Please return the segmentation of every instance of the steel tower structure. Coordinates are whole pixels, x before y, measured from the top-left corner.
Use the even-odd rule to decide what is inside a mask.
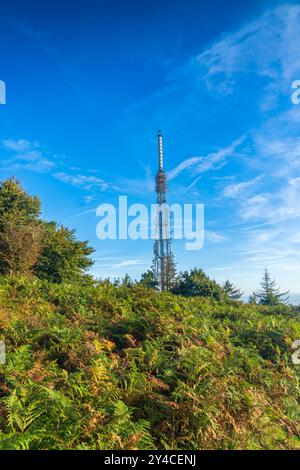
[[[163,168],[163,144],[161,130],[158,133],[158,145],[159,167],[155,181],[155,188],[157,196],[156,234],[154,246],[154,269],[160,290],[165,291],[170,289],[175,275],[175,270],[174,257],[172,251],[170,221],[170,212],[167,203],[167,178]]]

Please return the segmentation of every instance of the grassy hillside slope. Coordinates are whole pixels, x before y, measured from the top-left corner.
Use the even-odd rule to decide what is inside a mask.
[[[5,340],[7,351],[7,363],[0,366],[0,449],[266,449],[299,448],[299,367],[290,363],[292,340],[300,339],[300,319],[267,308],[233,303],[221,304],[202,298],[183,298],[169,294],[162,294],[140,288],[116,288],[107,283],[99,286],[53,285],[38,280],[12,279],[1,277],[0,282],[0,339]]]

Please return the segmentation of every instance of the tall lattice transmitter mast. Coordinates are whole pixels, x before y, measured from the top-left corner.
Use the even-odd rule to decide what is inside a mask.
[[[155,181],[155,188],[157,196],[156,237],[154,247],[154,268],[159,287],[161,291],[166,291],[171,289],[175,275],[175,270],[174,257],[172,251],[171,229],[170,212],[167,203],[167,177],[163,167],[163,149],[162,134],[160,130],[158,133],[158,146],[159,166]]]

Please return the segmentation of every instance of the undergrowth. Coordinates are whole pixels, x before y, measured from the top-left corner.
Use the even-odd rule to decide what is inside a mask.
[[[6,341],[7,363],[0,366],[0,449],[273,449],[287,449],[300,448],[299,366],[291,364],[291,343],[300,337],[300,317],[268,308],[234,302],[221,303],[205,298],[186,298],[136,287],[130,288],[115,287],[107,282],[97,285],[53,284],[34,279],[0,277],[0,339]]]

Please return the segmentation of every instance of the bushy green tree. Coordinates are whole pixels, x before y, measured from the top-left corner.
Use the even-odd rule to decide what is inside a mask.
[[[0,188],[0,274],[25,274],[32,272],[40,278],[54,282],[59,282],[74,280],[81,276],[92,264],[90,256],[94,250],[90,247],[86,241],[77,241],[74,230],[70,230],[53,222],[45,222],[40,217],[40,210],[41,204],[39,198],[27,194],[16,179],[11,178],[1,183]]]
[[[21,218],[17,218],[12,214],[8,214],[2,224],[2,229],[0,232],[0,273],[12,276],[16,274],[28,275],[33,269],[40,256],[43,249],[43,230],[42,226],[38,221],[30,220],[25,221]]]
[[[142,273],[141,277],[140,284],[148,288],[154,289],[157,290],[158,288],[158,281],[156,276],[153,270],[149,269],[149,270],[143,273]]]
[[[13,178],[9,178],[9,179],[0,183],[0,230],[2,229],[6,216],[13,213],[17,217],[26,220],[37,220],[40,215],[41,206],[40,199],[37,197],[32,196],[26,193],[18,181]]]
[[[230,299],[235,300],[239,300],[243,296],[243,292],[232,283],[228,280],[226,280],[222,287],[225,293]]]
[[[15,179],[11,178],[0,184],[0,274],[4,275],[6,274],[13,275],[18,273],[24,275],[29,274],[36,262],[42,250],[43,244],[43,230],[41,221],[39,220],[40,210],[40,202],[38,198],[30,196],[26,193]]]
[[[212,297],[218,300],[222,300],[226,295],[223,289],[216,281],[209,278],[202,269],[193,268],[190,272],[186,271],[179,274],[177,284],[172,290],[172,292],[178,295],[182,295],[187,297],[198,296]]]
[[[270,274],[266,267],[265,269],[261,283],[261,289],[253,293],[255,299],[257,303],[264,305],[274,306],[282,304],[287,304],[289,299],[288,296],[288,292],[281,293],[279,288],[276,287],[275,280],[272,280]]]
[[[36,264],[34,271],[39,278],[58,283],[75,280],[81,277],[84,273],[93,263],[89,256],[94,252],[93,248],[89,247],[87,241],[79,241],[76,239],[75,230],[70,230],[63,226],[59,226],[54,222],[44,223],[45,231],[45,246]]]

